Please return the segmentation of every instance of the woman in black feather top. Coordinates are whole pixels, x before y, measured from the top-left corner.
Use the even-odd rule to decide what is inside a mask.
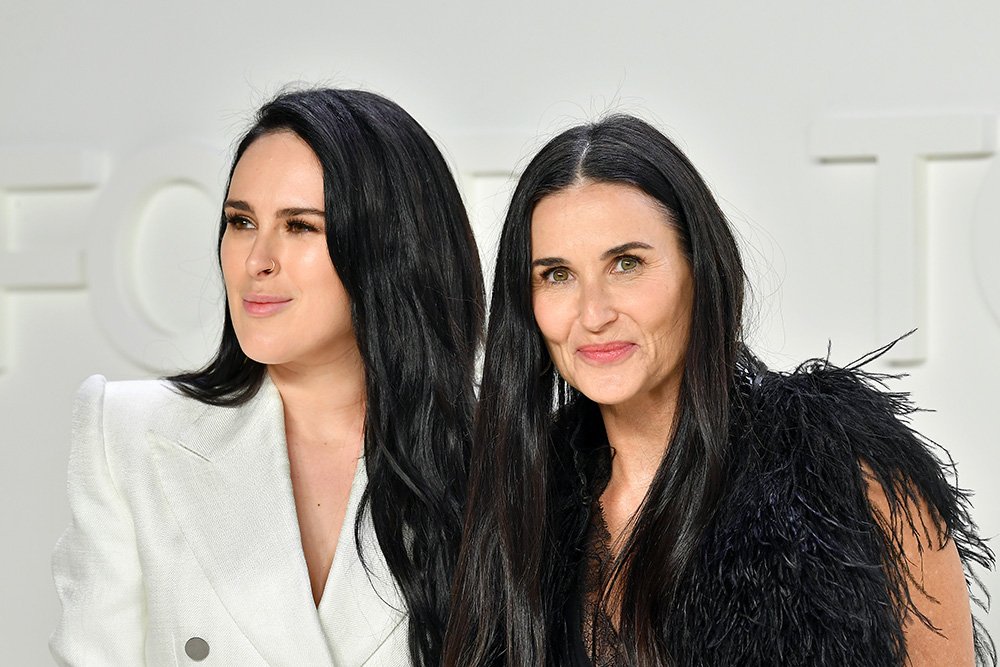
[[[992,568],[995,559],[970,520],[968,500],[948,474],[939,450],[909,427],[906,395],[887,392],[884,377],[861,369],[874,355],[842,369],[817,359],[788,374],[771,372],[743,345],[741,325],[745,274],[730,227],[703,180],[680,150],[651,126],[630,116],[615,116],[559,134],[531,161],[517,185],[503,230],[494,284],[466,521],[444,658],[447,665],[687,665],[722,666],[788,665],[871,666],[996,664],[994,645],[970,612],[975,567]]]

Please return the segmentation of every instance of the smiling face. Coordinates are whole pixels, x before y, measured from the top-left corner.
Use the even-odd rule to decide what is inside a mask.
[[[586,181],[543,198],[533,209],[531,223],[533,312],[555,366],[566,382],[600,405],[623,405],[636,400],[677,400],[689,334],[693,297],[693,277],[675,228],[658,202],[638,189],[628,185]]]
[[[234,170],[224,208],[227,225],[222,241],[220,254],[229,307],[239,344],[248,357],[264,364],[323,364],[357,352],[348,297],[330,259],[325,232],[323,169],[310,147],[294,133],[284,131],[261,136],[245,150]]]

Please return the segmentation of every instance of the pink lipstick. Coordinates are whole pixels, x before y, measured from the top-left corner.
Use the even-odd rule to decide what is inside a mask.
[[[249,315],[255,317],[266,317],[277,313],[284,309],[292,300],[288,298],[268,295],[256,294],[251,294],[243,298],[243,304],[245,312]]]
[[[637,347],[634,343],[618,341],[614,342],[580,346],[577,351],[587,362],[600,365],[609,364],[623,360],[632,354]]]

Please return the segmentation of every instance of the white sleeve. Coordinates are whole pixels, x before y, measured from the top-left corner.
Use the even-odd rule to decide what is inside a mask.
[[[107,457],[104,427],[105,378],[96,375],[87,379],[79,390],[73,416],[73,431],[68,473],[68,495],[72,521],[56,546],[52,562],[55,585],[62,607],[59,623],[50,639],[50,650],[59,665],[140,666],[144,664],[145,606],[142,576],[131,513],[117,486]]]

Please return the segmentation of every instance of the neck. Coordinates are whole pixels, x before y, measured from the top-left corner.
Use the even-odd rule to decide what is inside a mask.
[[[649,393],[623,404],[599,406],[609,441],[614,450],[611,473],[608,488],[612,495],[620,495],[634,499],[636,507],[644,496],[666,453],[672,434],[679,396],[679,386],[668,390]]]
[[[365,381],[363,365],[356,347],[322,363],[270,365],[267,370],[281,396],[284,410],[286,437],[290,443],[356,448],[360,452],[365,412]]]

